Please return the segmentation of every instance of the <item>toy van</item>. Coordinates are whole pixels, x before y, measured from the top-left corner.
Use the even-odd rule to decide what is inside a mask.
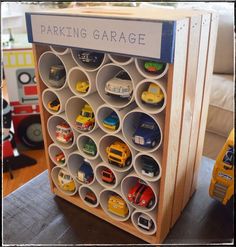
[[[144,214],[140,214],[138,218],[137,225],[138,223],[138,226],[145,230],[150,231],[150,229],[151,229],[153,225],[153,221],[152,220],[148,215]]]
[[[62,169],[61,169],[58,174],[58,183],[60,187],[60,188],[66,191],[74,191],[76,187],[75,184],[74,180],[72,178],[68,172]]]
[[[93,171],[92,168],[88,162],[84,161],[82,165],[80,167],[78,173],[78,180],[82,182],[83,183],[87,184],[92,182],[94,177]]]
[[[61,123],[56,126],[56,139],[60,142],[64,143],[68,143],[73,141],[73,133],[69,125],[65,122]]]
[[[95,122],[95,116],[91,107],[89,104],[85,104],[80,114],[76,119],[76,125],[79,130],[88,131],[92,130],[94,126]]]
[[[108,147],[106,148],[106,152],[108,157],[108,161],[109,163],[120,167],[121,168],[130,165],[132,160],[131,153],[131,152],[128,147],[124,142],[118,141],[116,141]]]
[[[151,83],[149,86],[147,91],[143,91],[141,95],[141,97],[142,101],[148,104],[154,105],[157,106],[162,106],[164,102],[164,96],[163,92],[160,87],[156,84],[155,83]]]
[[[121,217],[126,217],[129,211],[126,203],[120,196],[116,195],[111,195],[108,200],[108,211],[112,213]]]

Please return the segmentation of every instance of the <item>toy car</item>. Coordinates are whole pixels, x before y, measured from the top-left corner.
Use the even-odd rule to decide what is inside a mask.
[[[89,85],[88,81],[78,81],[76,84],[76,90],[81,93],[86,93],[87,92],[89,88]]]
[[[128,199],[130,202],[142,207],[150,208],[154,205],[155,199],[154,193],[153,193],[152,189],[143,182],[144,181],[139,180],[129,191],[128,195]]]
[[[149,86],[147,91],[142,92],[141,97],[142,101],[148,104],[156,105],[158,106],[162,106],[164,102],[164,95],[161,89],[157,84],[153,83],[152,82]]]
[[[160,130],[158,126],[152,118],[144,114],[142,114],[142,115],[140,118],[138,127],[137,127],[135,132],[133,135],[132,140],[134,144],[141,145],[141,146],[154,148],[158,143],[160,140]]]
[[[89,192],[87,192],[84,199],[85,201],[91,203],[93,205],[95,205],[97,203],[97,199],[95,194],[91,191]]]
[[[145,62],[144,63],[144,69],[148,72],[156,74],[161,73],[164,71],[165,65],[166,64],[158,62],[152,61],[147,61]]]
[[[65,156],[63,152],[59,153],[55,156],[55,161],[61,164],[64,164],[65,162]]]
[[[59,124],[56,127],[56,139],[60,142],[64,143],[68,143],[73,141],[73,133],[70,127],[66,122],[63,122]]]
[[[64,66],[61,64],[57,64],[59,65],[54,65],[50,67],[49,76],[49,82],[51,86],[58,88],[62,86],[65,82],[66,76],[66,72]]]
[[[120,196],[116,195],[111,195],[108,200],[108,211],[112,213],[121,217],[126,217],[129,211],[126,203]]]
[[[143,175],[145,175],[149,177],[153,177],[158,175],[160,171],[159,168],[159,167],[156,163],[153,158],[150,157],[145,155],[145,156],[142,157],[143,165],[142,164],[142,169],[141,171]]]
[[[58,174],[58,183],[60,187],[60,188],[66,191],[74,191],[76,187],[75,184],[75,183],[70,174],[66,171],[61,169]]]
[[[107,146],[106,151],[108,158],[108,162],[111,164],[117,165],[121,168],[127,166],[128,166],[131,164],[132,158],[130,150],[127,145],[123,142],[119,141],[116,141],[108,147]]]
[[[103,118],[103,126],[107,128],[107,129],[116,130],[119,128],[119,119],[116,113],[113,111],[112,113],[108,115],[104,120]]]
[[[78,51],[77,55],[79,60],[82,62],[91,66],[97,66],[101,64],[104,57],[105,56],[101,53],[93,52],[83,50],[79,50],[81,51]]]
[[[97,149],[96,145],[93,140],[89,138],[85,144],[83,148],[83,152],[84,152],[89,155],[94,156],[97,154]]]
[[[144,214],[140,214],[138,218],[137,224],[139,224],[137,225],[143,229],[150,231],[153,225],[154,224],[152,220],[148,215]]]
[[[110,169],[106,168],[107,169],[102,170],[101,174],[102,176],[102,181],[103,181],[110,184],[114,184],[115,182],[115,177],[113,173]]]
[[[122,98],[129,98],[130,100],[133,91],[132,87],[132,83],[129,75],[128,74],[128,73],[123,70],[121,70],[116,74],[114,78],[111,79],[106,83],[105,88],[105,93],[108,95],[114,95],[119,96]]]
[[[56,112],[59,111],[60,107],[60,103],[58,99],[54,99],[56,100],[50,101],[48,103],[48,108],[51,110]]]
[[[89,131],[93,129],[95,122],[95,118],[94,114],[90,105],[86,104],[85,104],[80,114],[76,119],[76,125],[79,130],[85,131]]]
[[[88,162],[84,161],[82,165],[80,167],[78,171],[78,180],[86,184],[88,184],[92,182],[94,177],[93,171],[92,168]]]

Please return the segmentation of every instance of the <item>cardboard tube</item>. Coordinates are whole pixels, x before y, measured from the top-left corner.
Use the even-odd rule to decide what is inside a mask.
[[[136,153],[127,143],[121,134],[122,133],[119,133],[115,135],[113,134],[107,134],[100,139],[99,146],[99,152],[102,159],[105,163],[109,164],[108,156],[106,150],[107,146],[108,147],[116,141],[121,141],[125,143],[128,147],[131,152],[131,158],[132,156],[131,164],[127,166],[122,167],[122,168],[117,165],[111,164],[110,165],[113,169],[114,170],[120,172],[125,172],[131,169],[132,167],[133,159]]]
[[[105,64],[109,62],[109,60],[108,56],[104,53],[103,54],[103,58],[101,63],[97,66],[89,66],[88,64],[84,63],[78,59],[78,55],[77,53],[79,49],[71,49],[71,51],[73,59],[77,65],[87,71],[92,72],[96,71],[100,68]],[[101,53],[103,52],[98,52]]]
[[[120,55],[112,54],[108,54],[109,59],[114,63],[120,65],[124,65],[124,66],[129,64],[133,62],[134,60],[134,58],[132,57]]]
[[[61,167],[55,166],[51,171],[51,175],[53,183],[56,185],[57,189],[61,191],[63,193],[69,196],[72,196],[76,194],[78,190],[78,188],[80,185],[75,181],[73,177],[72,178],[75,184],[75,190],[73,191],[67,191],[62,189],[59,185],[58,178],[58,174],[61,169],[66,171],[68,174],[68,170],[64,167],[63,168]]]
[[[137,108],[132,111],[126,114],[122,122],[122,132],[128,144],[135,149],[141,152],[151,152],[155,151],[161,146],[163,138],[164,122],[164,114],[162,113],[154,115],[144,113],[142,112],[144,111],[139,108]],[[143,146],[133,143],[132,137],[140,123],[139,120],[142,115],[143,114],[144,114],[152,118],[154,121],[158,126],[160,130],[160,138],[159,143],[156,144],[153,148],[151,147],[147,147]]]
[[[63,55],[57,55],[51,51],[47,51],[42,54],[41,55],[38,62],[39,72],[40,76],[42,80],[45,84],[48,87],[56,91],[59,91],[64,88],[68,87],[67,80],[68,73],[70,69],[76,65],[71,57],[71,55],[70,53]],[[62,64],[64,67],[66,72],[66,76],[65,81],[63,84],[58,87],[55,87],[55,85],[52,85],[49,80],[49,74],[51,66],[56,65],[58,64]]]
[[[167,82],[166,78],[162,78],[158,80],[150,79],[145,79],[138,83],[138,84],[135,90],[135,99],[138,106],[145,112],[152,114],[156,114],[161,112],[165,109],[167,100],[166,87],[167,89]],[[164,101],[162,106],[160,105],[161,106],[150,104],[145,103],[147,102],[142,101],[141,96],[143,92],[148,90],[148,88],[151,83],[153,83],[159,86],[164,95]]]
[[[130,111],[134,109],[136,106],[136,104],[134,102],[122,109],[117,109],[112,107],[108,104],[104,104],[97,108],[96,115],[97,123],[102,130],[107,133],[111,133],[115,134],[121,131],[121,125],[123,117]],[[113,111],[116,113],[119,119],[119,126],[116,130],[110,129],[104,126],[103,124],[103,120],[110,115]]]
[[[121,188],[122,194],[126,201],[132,206],[141,211],[145,211],[146,212],[151,211],[156,207],[159,197],[158,199],[159,189],[159,183],[157,182],[151,182],[141,179],[135,171],[133,171],[125,177],[122,181],[121,184]],[[140,206],[134,203],[131,203],[127,198],[128,194],[130,190],[140,179],[148,185],[152,190],[155,196],[155,198],[153,206],[149,208],[143,207]]]
[[[66,103],[65,110],[68,121],[76,132],[83,133],[90,133],[94,131],[98,126],[96,122],[96,116],[94,125],[91,129],[87,130],[82,130],[78,129],[76,122],[76,119],[80,114],[85,104],[88,104],[92,108],[94,115],[99,105],[103,103],[98,94],[94,93],[95,94],[90,95],[84,99],[80,98],[76,96],[70,98]]]
[[[75,147],[74,147],[70,149],[62,149],[61,147],[54,143],[52,143],[48,148],[48,150],[50,158],[54,164],[61,167],[65,167],[67,165],[68,155],[75,150]],[[55,158],[56,156],[57,155],[61,153],[63,153],[65,158],[65,160],[64,164],[59,163]]]
[[[84,203],[91,207],[98,207],[99,203],[100,203],[99,199],[99,195],[102,189],[103,189],[97,181],[96,180],[93,184],[88,186],[89,185],[84,185],[80,186],[79,190],[79,194]],[[88,192],[94,192],[92,193],[96,196],[97,202],[94,204],[90,203],[85,200],[85,197]]]
[[[80,184],[85,184],[85,183],[79,180],[78,177],[78,172],[81,166],[84,162],[85,160],[90,165],[93,171],[93,178],[91,182],[86,185],[91,185],[95,180],[95,176],[94,169],[95,165],[94,161],[89,161],[85,159],[84,158],[78,151],[73,151],[75,152],[70,153],[68,157],[68,161],[67,163],[68,169],[71,174],[76,181]]]
[[[69,88],[65,88],[60,91],[56,91],[51,89],[47,89],[43,91],[42,96],[42,98],[43,104],[45,108],[50,114],[57,115],[65,111],[65,104],[68,99],[72,96],[72,93]],[[54,101],[52,100],[58,99],[60,103],[60,107],[58,111],[54,111],[50,109],[49,110],[48,103]]]
[[[143,212],[139,210],[136,209],[132,214],[131,216],[131,220],[136,229],[140,231],[142,233],[147,235],[151,235],[155,234],[157,230],[157,226],[156,221],[157,210],[153,210],[149,212]],[[150,229],[145,229],[139,226],[138,223],[138,219],[141,214],[145,215],[146,216],[151,219],[152,223],[152,225]]]
[[[157,79],[162,78],[165,74],[166,76],[169,66],[167,63],[165,66],[165,68],[162,73],[158,74],[154,74],[149,72],[144,69],[144,64],[145,60],[137,58],[135,58],[135,65],[138,71],[143,77],[153,79]],[[145,61],[150,61],[148,60],[147,60]]]
[[[96,88],[95,81],[96,72],[89,72],[80,67],[74,67],[70,69],[68,75],[68,83],[69,87],[73,93],[77,96],[81,97],[85,97],[92,94],[92,93],[96,92]],[[77,90],[76,91],[76,86],[79,81],[84,82],[88,82],[89,86],[88,91],[84,93]]]
[[[108,189],[112,188],[111,189],[115,188],[119,185],[121,181],[129,172],[130,171],[124,172],[119,172],[115,171],[112,167],[104,162],[101,162],[96,166],[95,171],[95,175],[97,180],[104,188]],[[102,171],[107,168],[110,169],[114,175],[115,179],[115,182],[113,184],[105,182],[102,179]]]
[[[70,49],[71,48],[61,47],[63,46],[50,45],[50,47],[51,51],[55,53],[57,55],[63,55],[67,54],[71,52]]]
[[[118,65],[113,63],[109,63],[100,68],[97,74],[96,79],[96,84],[97,90],[100,96],[105,102],[113,107],[118,108],[123,108],[127,106],[133,101],[134,101],[134,90],[139,81],[143,79],[141,75],[139,74],[134,65],[135,64],[129,64],[125,66]],[[115,77],[116,75],[120,70],[122,70],[126,71],[131,79],[132,87],[133,92],[130,98],[122,98],[116,95],[107,95],[105,91],[105,87],[107,82]]]
[[[139,177],[143,179],[144,180],[152,182],[158,181],[161,178],[162,170],[161,164],[162,160],[162,149],[161,151],[160,149],[155,152],[151,153],[142,152],[136,153],[138,154],[134,157],[134,161],[133,164],[134,168]],[[143,163],[143,159],[142,161],[143,156],[147,156],[150,158],[152,158],[158,168],[159,172],[155,176],[151,177],[146,175],[142,173]]]
[[[70,149],[75,145],[78,134],[79,133],[76,133],[66,119],[64,112],[59,115],[53,115],[50,117],[49,118],[47,124],[48,134],[49,132],[50,137],[54,142],[55,143],[61,148],[66,149]],[[56,126],[61,123],[65,122],[70,126],[71,130],[73,133],[73,140],[68,142],[69,143],[64,143],[60,141],[56,138]]]
[[[104,132],[98,128],[96,130],[89,134],[84,133],[84,134],[79,135],[77,139],[77,146],[79,151],[86,159],[93,160],[97,159],[99,156],[99,152],[98,148],[99,142],[101,138],[104,134]],[[85,145],[89,140],[90,139],[95,143],[97,151],[96,155],[94,156],[88,154],[83,151]]]
[[[117,195],[124,199],[121,192],[120,186],[119,186],[115,189],[105,189],[100,192],[100,197],[99,195],[100,200],[100,204],[105,213],[109,216],[115,220],[120,221],[127,221],[129,218],[133,210],[133,207],[126,203],[128,208],[128,214],[124,217],[119,216],[109,211],[108,210],[108,201],[110,196],[113,195]]]

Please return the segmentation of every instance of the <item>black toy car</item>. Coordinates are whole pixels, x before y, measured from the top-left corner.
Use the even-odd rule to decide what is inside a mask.
[[[142,167],[142,171],[141,171],[143,175],[145,175],[149,177],[153,177],[158,175],[160,171],[159,168],[159,167],[153,158],[150,157],[145,155],[145,156],[142,157],[143,166]]]
[[[97,66],[99,66],[102,62],[104,55],[101,53],[87,51],[83,50],[79,50],[77,54],[79,60],[85,64],[96,67]]]

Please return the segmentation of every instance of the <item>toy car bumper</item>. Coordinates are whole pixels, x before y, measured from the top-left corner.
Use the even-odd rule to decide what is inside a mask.
[[[103,122],[103,126],[107,128],[112,130],[116,130],[116,125],[111,125],[104,123]]]

